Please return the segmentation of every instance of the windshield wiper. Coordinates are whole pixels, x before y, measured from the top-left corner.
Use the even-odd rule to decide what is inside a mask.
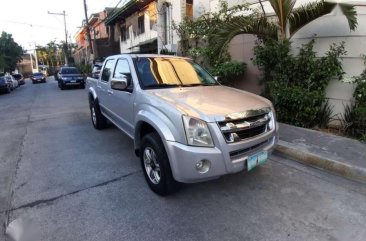
[[[175,87],[179,87],[182,85],[174,84],[169,84],[163,83],[161,84],[154,84],[146,85],[143,87],[148,88],[168,88]]]
[[[217,83],[195,83],[193,84],[184,84],[180,86],[184,87],[188,87],[201,86],[210,86],[217,85]]]

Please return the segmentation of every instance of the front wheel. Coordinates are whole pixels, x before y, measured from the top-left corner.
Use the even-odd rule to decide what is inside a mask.
[[[179,189],[179,183],[174,180],[171,169],[168,157],[161,139],[158,133],[154,132],[148,134],[144,136],[141,143],[140,154],[140,159],[145,178],[151,190],[157,194],[163,196],[168,195],[175,192]]]

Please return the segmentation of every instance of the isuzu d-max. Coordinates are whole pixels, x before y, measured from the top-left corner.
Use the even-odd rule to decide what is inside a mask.
[[[154,192],[161,195],[166,195],[176,191],[180,183],[188,183],[204,181],[217,178],[226,174],[239,172],[245,170],[249,171],[266,161],[277,141],[278,126],[272,104],[266,99],[251,93],[221,85],[208,72],[188,58],[159,55],[122,54],[109,57],[104,62],[99,79],[87,78],[88,94],[92,123],[96,129],[106,128],[108,121],[114,124],[134,141],[135,154],[140,157],[141,164],[147,183]]]

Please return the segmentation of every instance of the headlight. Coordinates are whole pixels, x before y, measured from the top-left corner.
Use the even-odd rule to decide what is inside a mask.
[[[214,147],[213,142],[207,125],[206,122],[202,121],[202,120],[187,116],[183,116],[183,121],[188,145],[197,146]]]
[[[268,113],[268,118],[269,116],[270,120],[268,124],[268,129],[271,130],[275,128],[275,120],[273,112],[272,111]]]
[[[71,80],[71,78],[69,77],[63,77],[60,79],[65,80]]]

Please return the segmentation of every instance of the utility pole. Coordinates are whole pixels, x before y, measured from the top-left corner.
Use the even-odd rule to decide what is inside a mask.
[[[48,14],[55,15],[59,15],[63,16],[64,20],[64,24],[65,38],[65,44],[64,48],[65,54],[65,65],[68,65],[68,36],[66,22],[66,14],[65,10],[61,13],[52,13],[48,11]]]
[[[94,53],[92,43],[90,31],[90,27],[89,25],[88,18],[87,7],[86,0],[83,0],[84,4],[85,21],[85,25],[87,33],[88,42],[90,49],[90,54],[93,55]]]
[[[35,61],[37,72],[39,71],[38,60],[37,51],[36,42],[34,42],[34,47],[35,57]]]

